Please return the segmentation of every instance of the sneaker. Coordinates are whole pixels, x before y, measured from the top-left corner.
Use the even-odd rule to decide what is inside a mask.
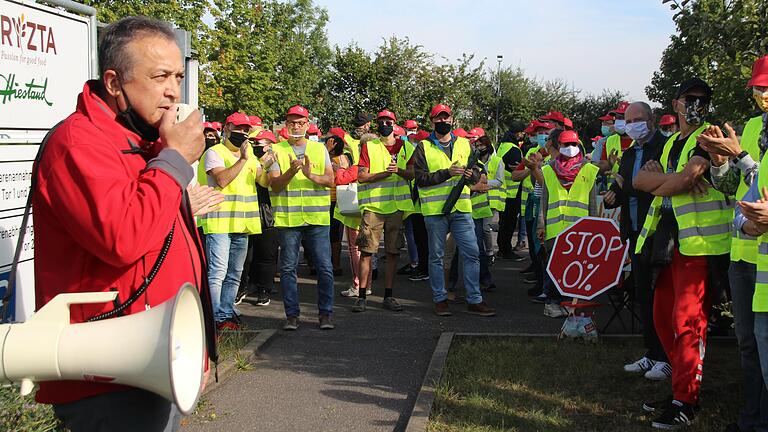
[[[397,270],[397,274],[400,275],[408,275],[412,274],[412,273],[416,267],[409,263],[407,263],[399,269]]]
[[[240,305],[243,301],[245,298],[249,296],[249,294],[247,290],[239,290],[236,295],[234,303],[234,305]]]
[[[644,356],[640,359],[632,363],[624,365],[624,371],[632,373],[644,373],[651,370],[655,366],[656,362]]]
[[[333,330],[335,327],[332,321],[332,319],[330,315],[320,315],[319,318],[319,326],[321,330]]]
[[[476,304],[469,304],[467,307],[467,313],[484,317],[491,317],[496,315],[495,309],[491,308],[483,301],[483,302]]]
[[[672,371],[670,363],[660,361],[655,363],[651,369],[644,373],[644,378],[655,381],[661,381],[666,380],[671,378],[671,373]]]
[[[663,399],[655,401],[649,402],[644,403],[642,407],[645,412],[652,413],[658,412],[665,408],[671,404],[673,399],[672,394]]]
[[[439,316],[451,316],[452,314],[447,300],[437,303],[435,303],[435,314]]]
[[[351,310],[353,311],[351,312],[364,312],[366,309],[366,304],[367,302],[365,298],[357,298],[354,305]]]
[[[396,298],[392,297],[386,297],[383,301],[383,305],[384,309],[387,309],[393,311],[402,311],[403,309],[402,305],[400,304]]]
[[[353,286],[351,286],[348,289],[340,292],[340,295],[344,297],[358,297],[359,295],[359,290]]]
[[[543,304],[544,304],[547,297],[542,291],[538,295],[530,298],[529,299],[532,303]]]
[[[549,317],[556,318],[565,317],[569,314],[566,309],[558,304],[553,304],[547,303],[549,304],[545,304],[544,311],[544,315]]]
[[[429,275],[425,273],[419,271],[415,271],[407,278],[411,281],[424,281],[429,280]]]
[[[262,293],[258,295],[255,305],[258,306],[266,306],[270,305],[270,298],[268,294],[266,293]]]
[[[283,330],[288,331],[294,331],[298,329],[299,325],[298,317],[292,316],[291,317],[287,317],[286,321],[283,327]]]
[[[673,400],[667,407],[665,411],[651,423],[652,427],[657,429],[674,430],[680,429],[686,426],[690,426],[693,422],[695,416],[693,407],[692,406],[676,400]]]

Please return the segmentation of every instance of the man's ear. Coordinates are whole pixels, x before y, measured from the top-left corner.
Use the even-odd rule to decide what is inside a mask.
[[[121,82],[119,77],[116,71],[109,69],[104,72],[102,79],[105,88],[107,93],[112,97],[117,98],[122,92]]]

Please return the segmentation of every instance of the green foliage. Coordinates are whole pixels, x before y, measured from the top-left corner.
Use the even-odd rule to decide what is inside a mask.
[[[37,404],[31,395],[24,397],[20,396],[18,387],[0,387],[0,426],[0,430],[5,431],[28,432],[47,432],[60,431],[64,430],[57,418],[56,418],[50,405]]]
[[[131,15],[142,15],[168,21],[179,27],[192,32],[196,35],[204,25],[201,19],[208,5],[208,0],[85,0],[81,0],[81,3],[95,7],[98,12],[97,17],[100,22],[110,23]]]
[[[720,120],[744,121],[755,113],[750,90],[745,88],[751,74],[751,65],[758,57],[768,53],[768,35],[764,30],[768,25],[768,0],[695,0],[674,17],[678,33],[672,36],[670,44],[663,53],[660,68],[654,75],[650,86],[645,90],[651,100],[668,107],[680,82],[693,76],[697,76],[707,81],[714,91],[713,99],[714,117]]]

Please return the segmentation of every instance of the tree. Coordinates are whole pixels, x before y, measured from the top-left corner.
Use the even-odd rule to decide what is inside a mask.
[[[696,0],[685,6],[673,2],[674,9],[680,10],[674,17],[677,33],[671,37],[670,45],[664,50],[659,70],[654,73],[651,84],[645,91],[651,100],[668,107],[681,81],[694,76],[702,77],[713,89],[713,117],[720,120],[743,120],[755,113],[749,90],[745,88],[751,73],[751,66],[756,58],[768,53],[768,36],[764,30],[768,25],[768,3],[764,0]]]
[[[84,4],[92,6],[97,9],[97,19],[103,23],[111,23],[127,16],[142,15],[170,22],[178,27],[192,32],[193,46],[195,46],[199,34],[205,26],[201,20],[207,9],[208,0],[175,0],[169,1],[147,0],[81,0]]]

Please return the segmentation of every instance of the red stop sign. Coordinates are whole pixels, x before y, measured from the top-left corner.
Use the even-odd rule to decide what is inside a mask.
[[[594,217],[583,217],[556,237],[547,268],[547,272],[560,292],[566,296],[588,300],[592,299],[615,285],[619,282],[629,246],[629,242],[622,242],[619,228],[614,220]]]

